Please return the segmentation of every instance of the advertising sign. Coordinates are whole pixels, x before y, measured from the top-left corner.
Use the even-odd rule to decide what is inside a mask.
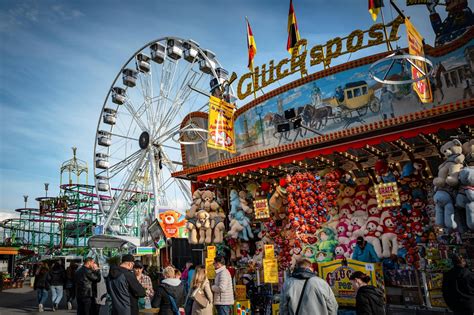
[[[406,18],[405,23],[407,31],[408,43],[409,54],[424,57],[423,38],[418,32],[414,26],[410,21],[409,18]],[[413,83],[413,88],[419,97],[422,103],[429,103],[433,102],[433,97],[432,93],[429,79],[424,79]],[[417,68],[412,65],[411,67],[412,79],[415,80],[424,76]],[[413,60],[414,64],[426,74],[428,70],[425,62],[417,60]]]
[[[382,208],[389,207],[400,206],[400,201],[397,184],[396,182],[391,182],[389,183],[384,183],[375,185],[375,189],[378,207]]]
[[[278,284],[279,277],[278,276],[278,263],[276,258],[267,258],[263,259],[264,280],[265,283],[269,283]]]
[[[362,262],[349,259],[347,261],[347,266],[342,264],[342,260],[335,260],[331,262],[319,263],[319,275],[329,284],[333,291],[340,306],[355,306],[355,299],[356,293],[349,278],[353,272],[360,271],[370,276],[371,280],[370,284],[384,290],[383,275],[381,264],[375,264]]]
[[[233,118],[235,106],[220,99],[213,96],[211,96],[209,102],[210,106],[209,108],[208,131],[209,133],[207,147],[227,151],[231,153],[236,153],[234,135]]]
[[[267,198],[260,198],[262,199],[258,199],[254,200],[254,206],[255,218],[258,219],[266,219],[270,217],[269,207],[268,206],[268,202]]]
[[[158,216],[158,220],[162,228],[166,238],[187,238],[187,229],[185,228],[186,222],[184,215],[174,210],[166,209],[160,209]]]
[[[140,256],[145,255],[153,255],[155,252],[155,248],[153,247],[137,247],[136,250],[136,255]]]

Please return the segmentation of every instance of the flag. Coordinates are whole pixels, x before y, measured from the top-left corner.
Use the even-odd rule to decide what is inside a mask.
[[[290,4],[288,20],[288,32],[287,49],[290,54],[292,54],[293,50],[293,49],[298,41],[300,40],[300,36],[299,32],[292,2],[292,0],[290,0]]]
[[[249,23],[247,19],[246,18],[247,28],[247,36],[248,56],[248,67],[252,72],[253,70],[253,60],[257,52],[257,49],[254,37]]]
[[[369,12],[371,15],[373,20],[376,21],[378,14],[380,11],[381,7],[383,7],[383,0],[368,0],[368,8]]]

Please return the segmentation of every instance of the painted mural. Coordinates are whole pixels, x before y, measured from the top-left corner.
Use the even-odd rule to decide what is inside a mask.
[[[472,97],[472,85],[474,70],[474,39],[458,49],[440,57],[426,56],[434,63],[434,72],[430,79],[434,96],[433,103],[424,104],[419,101],[410,84],[400,85],[386,85],[376,82],[368,76],[370,64],[334,74],[308,83],[282,93],[259,104],[236,117],[235,124],[237,155],[250,153],[356,126],[370,123],[428,109],[444,104]],[[410,78],[410,68],[399,65],[391,70],[387,79],[394,80],[405,80]],[[388,64],[381,66],[388,68]]]

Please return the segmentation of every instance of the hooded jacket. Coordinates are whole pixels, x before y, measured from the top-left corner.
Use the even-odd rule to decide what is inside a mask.
[[[51,286],[64,286],[64,285],[66,281],[66,274],[65,270],[60,267],[58,267],[58,268],[50,270],[48,274],[48,282],[49,282]]]
[[[99,270],[95,271],[83,266],[77,270],[75,274],[75,279],[76,295],[78,300],[85,298],[95,298],[97,291],[97,287],[96,283],[100,281],[101,275]]]
[[[300,308],[299,315],[309,314],[328,315],[336,315],[338,310],[338,305],[333,292],[328,283],[314,274],[314,273],[307,269],[296,268],[293,274],[284,283],[281,295],[280,304],[280,315],[295,315],[301,295],[302,295],[301,307]],[[302,291],[304,284],[307,279],[308,281],[304,293]]]
[[[172,296],[175,300],[178,308],[184,306],[185,294],[184,286],[180,279],[170,278],[165,278],[161,283],[161,284],[156,291],[152,301],[152,307],[160,309],[159,314],[162,315],[174,315],[172,310],[170,301],[168,297],[168,294]]]
[[[356,300],[356,311],[357,315],[385,315],[385,310],[384,306],[385,304],[383,291],[371,285],[361,286],[357,291]]]
[[[41,268],[37,275],[35,276],[34,283],[34,288],[35,290],[40,289],[50,290],[50,285],[47,279],[48,277],[48,269],[46,268]]]
[[[366,242],[364,249],[361,249],[359,245],[355,246],[354,251],[352,255],[352,259],[359,261],[370,263],[375,263],[381,261],[378,257],[372,244]]]
[[[135,315],[139,315],[138,302],[138,298],[146,295],[145,289],[142,286],[138,281],[132,271],[119,266],[112,266],[107,277],[107,290],[112,300],[112,315],[124,315],[128,314]]]
[[[466,314],[474,314],[474,274],[467,268],[456,266],[444,274],[442,289],[444,299],[449,308],[455,313]]]

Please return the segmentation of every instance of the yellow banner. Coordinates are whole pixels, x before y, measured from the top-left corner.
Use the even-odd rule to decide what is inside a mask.
[[[375,189],[378,207],[382,208],[389,207],[400,206],[400,202],[397,184],[396,182],[391,182],[389,183],[384,183],[375,185]]]
[[[409,54],[424,57],[423,38],[418,32],[414,26],[410,21],[409,18],[405,18],[405,23],[407,31]],[[429,79],[425,78],[425,79],[413,83],[413,88],[419,97],[421,102],[425,103],[429,103],[433,102],[433,97],[430,83]],[[415,80],[424,76],[421,72],[412,65],[411,67],[412,79]],[[416,60],[412,60],[414,64],[426,74],[427,74],[427,70],[426,63],[422,61]]]
[[[210,259],[214,259],[216,256],[216,246],[207,246],[207,258]]]
[[[355,306],[355,299],[356,293],[349,278],[352,273],[356,271],[360,271],[370,276],[371,278],[370,284],[384,290],[383,275],[381,263],[375,264],[362,262],[349,259],[347,261],[347,266],[343,265],[341,260],[336,260],[329,262],[318,264],[319,272],[320,277],[324,279],[329,285],[333,291],[340,306]]]
[[[274,245],[270,244],[266,244],[265,246],[264,244],[264,250],[265,258],[273,258],[275,257],[274,252]]]
[[[263,259],[264,280],[265,283],[269,283],[278,284],[278,263],[276,258],[267,258]]]
[[[227,151],[231,153],[235,153],[235,140],[233,123],[234,125],[233,117],[235,106],[220,99],[213,96],[211,96],[209,102],[208,131],[209,133],[207,147]]]
[[[216,275],[215,270],[213,263],[214,263],[214,259],[206,258],[206,271],[208,279],[212,279],[211,280],[215,279]]]

